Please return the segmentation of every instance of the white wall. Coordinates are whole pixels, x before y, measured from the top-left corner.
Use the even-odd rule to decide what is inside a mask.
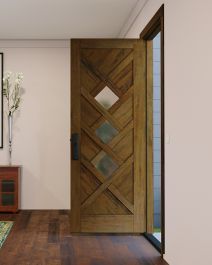
[[[4,53],[4,69],[16,72],[23,72],[25,93],[22,100],[20,110],[15,116],[14,122],[13,155],[13,164],[19,164],[23,166],[21,192],[21,209],[70,209],[70,162],[69,151],[70,145],[69,141],[70,135],[70,46],[68,40],[54,41],[6,41],[0,40],[0,51]],[[7,127],[7,120],[5,115],[4,120],[4,150],[0,149],[0,164],[8,164]]]
[[[212,94],[211,64],[212,52],[212,18],[211,14],[212,6],[212,0],[199,1],[195,0],[165,0],[165,109],[166,135],[170,135],[171,141],[166,147],[166,260],[172,265],[207,265],[212,264],[211,246],[212,242],[212,212],[211,208],[212,196],[211,188],[212,182],[212,142],[211,138],[212,132],[211,120],[212,106],[211,102]],[[25,77],[24,86],[26,90],[21,106],[21,112],[15,117],[13,163],[23,165],[22,185],[22,209],[69,208],[70,195],[69,174],[69,127],[70,111],[69,90],[70,74],[69,70],[70,58],[68,41],[0,41],[0,50],[5,53],[5,70],[22,71]],[[144,8],[131,27],[126,37],[138,37],[142,30],[163,2],[159,0],[149,0]],[[0,151],[0,164],[7,164],[7,126],[5,118],[4,149]],[[129,25],[125,26],[120,36],[123,36]]]
[[[212,264],[211,248],[212,244],[212,211],[211,207],[212,197],[211,187],[212,183],[212,124],[211,120],[212,108],[212,80],[211,76],[212,40],[212,18],[211,14],[212,6],[212,0],[199,1],[195,0],[165,0],[165,111],[166,135],[171,135],[170,143],[166,145],[166,216],[166,260],[172,265],[207,265]],[[126,35],[126,37],[138,37],[142,30],[163,2],[159,0],[149,0],[144,8]],[[120,35],[123,36],[127,29],[127,24]]]

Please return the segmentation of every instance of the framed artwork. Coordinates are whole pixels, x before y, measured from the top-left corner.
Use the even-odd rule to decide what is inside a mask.
[[[0,53],[0,148],[3,148],[3,53]]]

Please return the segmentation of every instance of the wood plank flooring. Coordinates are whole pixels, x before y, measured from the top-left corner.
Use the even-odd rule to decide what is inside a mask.
[[[168,265],[165,261],[161,259],[159,254],[144,237],[140,236],[122,235],[114,235],[110,234],[104,235],[96,235],[86,234],[82,235],[76,234],[70,234],[69,227],[69,212],[61,210],[59,211],[54,210],[50,211],[22,211],[17,214],[0,214],[0,220],[14,220],[15,222],[11,232],[3,246],[0,250],[0,264],[3,265]]]

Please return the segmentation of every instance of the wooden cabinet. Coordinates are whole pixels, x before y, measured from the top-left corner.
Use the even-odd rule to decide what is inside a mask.
[[[21,167],[19,166],[0,166],[0,212],[17,212],[19,209],[20,183],[20,179]]]

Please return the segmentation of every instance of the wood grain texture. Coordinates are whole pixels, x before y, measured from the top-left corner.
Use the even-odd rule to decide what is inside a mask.
[[[132,162],[133,161],[133,157],[131,157],[123,164],[109,177],[95,190],[95,192],[90,195],[85,202],[84,201],[81,207],[83,208],[92,203],[93,203],[98,196],[107,189],[108,186],[119,176],[120,176]]]
[[[82,232],[89,232],[94,230],[98,233],[130,233],[133,229],[133,215],[115,215],[117,216],[111,215],[93,215],[85,216],[82,216]]]
[[[82,130],[86,131],[85,132],[93,141],[94,142],[104,151],[111,156],[114,160],[115,161],[116,161],[118,165],[121,165],[123,163],[122,159],[119,158],[119,155],[114,152],[110,147],[111,146],[109,146],[101,141],[92,131],[85,123],[82,123]]]
[[[81,61],[81,65],[82,65],[88,70],[92,73],[92,75],[96,76],[96,77],[103,82],[99,84],[97,88],[96,86],[92,91],[92,94],[96,94],[101,91],[102,88],[107,85],[116,95],[120,97],[121,96],[121,92],[120,91],[116,85],[116,84],[111,81],[112,80],[108,78],[108,76],[99,71],[99,70],[92,65],[87,62],[85,58]],[[104,86],[101,85],[104,84]]]
[[[132,213],[134,212],[134,208],[133,204],[128,201],[116,187],[112,184],[111,184],[106,188],[113,194],[114,194],[117,199]],[[92,166],[89,162],[84,159],[82,159],[82,163],[97,179],[102,183],[104,183],[105,179],[99,172],[96,168]]]
[[[114,39],[84,39],[81,43],[81,48],[87,49],[85,48],[100,49],[106,48],[108,49],[121,48],[125,49],[129,48],[133,48],[133,39],[116,39],[114,42]]]
[[[153,233],[154,231],[154,204],[153,177],[153,44],[151,40],[150,40],[146,42],[147,48],[147,233]]]
[[[123,60],[119,60],[119,62],[117,65],[110,67],[110,70],[106,78],[109,82],[109,83],[116,84],[118,85],[118,89],[115,92],[118,94],[116,95],[122,96],[123,94],[122,87],[121,87],[119,82],[116,81],[121,80],[120,74],[121,76],[122,72],[124,75],[126,71],[125,72],[126,67],[132,63],[133,57],[133,50],[130,50],[130,53],[126,55]],[[91,93],[94,97],[95,96],[105,87],[104,77],[100,77],[101,81],[96,85],[94,85]],[[93,77],[97,78],[96,74],[95,74],[85,67],[85,70],[89,72]],[[129,82],[126,84],[131,84],[133,82]],[[127,89],[128,87],[131,85],[128,85]]]
[[[134,117],[134,232],[146,232],[146,218],[141,218],[141,216],[146,216],[146,51],[146,46],[144,41],[140,40],[136,44],[134,56],[134,78],[135,76],[134,85],[134,111],[133,109]]]
[[[109,142],[109,146],[112,148],[116,146],[121,140],[124,137],[129,134],[129,132],[133,129],[134,125],[133,124],[133,119],[132,121],[128,123],[126,127],[118,134]]]
[[[81,118],[80,97],[80,76],[79,78],[80,70],[80,51],[79,47],[81,42],[77,40],[72,40],[71,43],[71,81],[71,134],[75,133],[79,133],[79,140],[81,137]],[[71,163],[71,217],[70,222],[71,220],[71,231],[76,231],[80,232],[80,160],[72,160]]]
[[[118,40],[79,40],[80,52],[78,59],[80,63],[80,70],[74,77],[80,84],[80,102],[81,114],[79,118],[80,122],[81,140],[81,162],[80,160],[81,171],[80,176],[81,186],[78,190],[78,199],[80,196],[80,221],[81,231],[92,232],[102,232],[106,231],[115,232],[127,231],[136,232],[144,232],[146,215],[144,206],[145,202],[144,194],[143,190],[146,185],[144,171],[146,161],[142,158],[146,155],[144,145],[143,138],[146,132],[141,130],[146,130],[145,123],[145,102],[144,83],[145,77],[142,72],[145,66],[143,46],[139,45],[139,40]],[[107,86],[114,93],[118,96],[118,100],[111,106],[105,107],[103,103],[98,102],[95,97]],[[108,128],[104,124],[114,127],[115,132],[111,139],[107,140],[101,139],[100,132],[104,137],[108,133],[107,129],[103,133],[102,128]],[[137,146],[142,142],[142,149],[135,149],[137,139]],[[144,111],[140,116],[140,112],[135,115],[135,111]],[[137,105],[142,104],[135,110],[135,100]],[[142,171],[135,171],[141,166]],[[102,216],[104,215],[105,219],[105,225]],[[123,226],[120,225],[123,217]],[[138,225],[139,219],[142,225]],[[84,230],[82,226],[87,226]],[[138,136],[140,132],[142,136]],[[137,124],[135,127],[135,120]]]
[[[127,134],[121,138],[121,140],[115,145],[113,149],[114,151],[118,156],[118,153],[120,157],[123,161],[127,161],[127,160],[132,154],[133,156],[134,151],[133,144],[134,142],[133,129],[131,130],[129,130]]]
[[[123,129],[122,128],[122,126],[120,122],[112,116],[109,112],[105,110],[105,108],[100,105],[87,91],[86,89],[82,87],[81,90],[82,94],[87,101],[101,114],[105,117],[104,118],[110,122],[111,122],[112,125],[119,130]]]
[[[0,166],[0,211],[3,212],[18,212],[18,211],[20,207],[20,201],[21,191],[20,187],[21,187],[20,183],[21,179],[21,166]],[[5,181],[9,181],[14,183],[14,189],[12,192],[11,190],[7,191],[3,190],[3,182]],[[14,200],[14,202],[10,205],[5,205],[3,202],[3,196],[7,196],[8,195],[13,196]]]
[[[0,219],[15,221],[14,225],[9,235],[0,252],[0,264],[3,265],[167,265],[160,255],[148,241],[142,235],[118,234],[117,235],[111,234],[70,234],[69,212],[64,210],[40,211],[22,211],[18,214],[0,214]]]
[[[108,110],[111,115],[115,113],[120,107],[122,105],[133,95],[133,87],[130,87],[125,94],[122,95],[120,99],[111,106],[109,110]],[[97,129],[104,121],[105,119],[102,115],[100,118],[96,120],[92,126],[93,131],[94,130]]]
[[[128,95],[130,96],[125,100],[123,104],[121,104],[117,110],[113,113],[114,118],[117,120],[118,120],[122,127],[123,129],[133,118],[133,96]]]
[[[120,86],[116,87],[112,87],[115,86],[117,79],[120,79],[120,73],[126,73],[125,69],[127,65],[128,65],[132,62],[133,54],[133,49],[119,49],[119,51],[117,54],[117,49],[103,49],[99,50],[94,54],[95,49],[91,49],[88,51],[92,51],[90,56],[84,56],[87,58],[82,61],[81,65],[82,71],[82,75],[87,74],[86,83],[85,87],[87,88],[94,97],[105,87],[105,84],[112,85],[111,89],[114,90],[117,95],[121,96],[122,91]],[[105,56],[101,56],[100,51],[103,50],[106,54],[103,55]],[[92,63],[88,62],[88,60],[92,60]],[[93,59],[97,57],[98,61]],[[85,49],[83,49],[83,50],[85,54]],[[99,67],[101,70],[100,72]],[[98,70],[97,68],[98,65]],[[92,88],[91,86],[92,83]]]

